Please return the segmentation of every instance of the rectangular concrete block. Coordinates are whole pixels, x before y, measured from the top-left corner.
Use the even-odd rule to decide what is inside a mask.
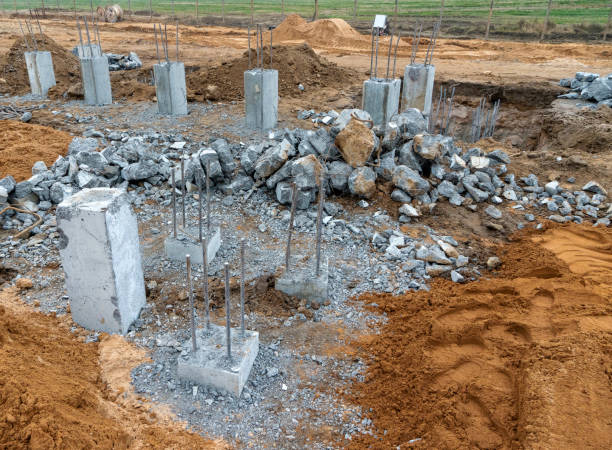
[[[244,72],[245,107],[246,111],[246,124],[249,128],[264,130],[276,127],[278,118],[278,70],[271,70],[254,69]]]
[[[393,116],[399,112],[399,108],[401,85],[401,80],[397,79],[388,80],[384,79],[369,79],[364,82],[363,91],[362,109],[368,112],[376,126],[385,126]]]
[[[431,112],[435,74],[435,66],[431,65],[417,64],[413,64],[405,67],[402,95],[402,111],[411,108],[416,108],[420,110],[424,116],[429,117]]]
[[[102,55],[101,47],[97,44],[86,44],[84,45],[78,45],[76,48],[76,55],[79,59],[96,57]]]
[[[192,264],[202,265],[203,261],[202,247],[198,241],[199,229],[191,229],[186,233],[178,230],[176,240],[173,235],[168,236],[164,243],[166,257],[173,260],[180,261],[184,263],[186,259],[186,255],[190,255]],[[211,234],[208,239],[207,258],[209,263],[214,259],[221,245],[221,238],[220,227],[211,227]]]
[[[321,302],[327,299],[328,295],[328,287],[329,271],[327,259],[322,259],[320,269],[319,276],[316,275],[316,269],[313,264],[291,268],[289,272],[284,271],[275,281],[275,289],[291,296],[309,301],[315,300]]]
[[[158,110],[160,114],[175,115],[187,115],[187,103],[185,73],[184,63],[180,62],[162,62],[164,63],[154,65],[154,73]]]
[[[32,95],[44,98],[46,97],[49,89],[57,84],[56,82],[52,60],[52,56],[50,52],[46,51],[35,51],[33,52],[25,52],[24,54]]]
[[[73,320],[85,328],[104,332],[125,334],[145,304],[146,298],[136,216],[132,211],[127,194],[123,190],[106,188],[94,188],[80,191],[61,202],[57,208],[57,224],[60,235],[59,247]]]
[[[110,79],[110,75],[107,57],[102,55],[91,58],[84,58],[80,59],[84,97],[85,104],[90,105],[103,105],[112,104],[112,93]]]
[[[183,349],[189,349],[189,354],[179,357],[177,371],[179,379],[225,392],[239,397],[247,381],[259,348],[259,336],[257,331],[245,330],[245,337],[240,337],[240,329],[231,329],[231,360],[227,358],[226,349],[226,328],[211,324],[211,331],[207,332],[204,328],[196,330],[196,340],[198,348],[194,354],[191,339],[183,344]]]

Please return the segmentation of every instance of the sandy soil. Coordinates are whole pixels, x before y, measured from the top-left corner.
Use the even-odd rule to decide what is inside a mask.
[[[513,242],[498,249],[503,265],[500,270],[476,282],[462,285],[440,280],[433,283],[431,291],[396,297],[384,295],[366,295],[360,300],[385,313],[389,319],[380,334],[367,337],[360,342],[363,357],[371,361],[365,383],[354,385],[352,399],[365,408],[371,407],[377,438],[366,437],[350,444],[352,448],[389,448],[414,446],[420,448],[606,448],[612,431],[609,419],[612,412],[611,378],[612,296],[612,230],[572,225],[518,235]]]

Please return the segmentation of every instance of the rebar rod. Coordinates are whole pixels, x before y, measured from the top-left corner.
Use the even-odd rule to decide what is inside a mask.
[[[34,16],[37,23],[39,29],[39,33],[41,37],[41,40],[44,40],[42,28],[39,21],[38,14],[38,12],[35,8],[35,16]]]
[[[270,69],[272,69],[273,53],[273,31],[274,30],[270,29]]]
[[[446,134],[448,130],[452,111],[453,107],[453,102],[455,91],[455,86],[453,86],[451,92],[451,94],[449,100],[449,107],[446,119],[446,123],[442,134],[446,135]]]
[[[26,45],[27,51],[30,52],[30,47],[26,36],[23,30],[23,28],[21,22],[22,21],[19,21],[19,25],[23,36],[24,36],[24,41]]]
[[[373,26],[371,34],[371,50],[370,69],[370,79],[372,79],[373,71],[374,51],[374,35],[375,29]]]
[[[252,26],[248,25],[248,70],[252,69],[251,68],[251,27]]]
[[[320,178],[319,195],[319,201],[317,215],[316,243],[316,276],[318,277],[320,273],[321,247],[322,231],[322,221],[323,209],[325,198],[325,178],[322,173]]]
[[[31,37],[34,45],[35,51],[37,51],[39,50],[37,41],[34,34],[32,25],[31,24],[26,18],[25,20],[26,26]]]
[[[395,79],[396,69],[397,56],[398,48],[401,37],[401,33],[398,33],[395,49],[394,53],[393,70],[392,78]]]
[[[209,178],[210,170],[210,160],[207,160],[206,165],[206,195],[207,217],[207,239],[210,235],[211,227],[211,219],[210,196],[210,176]]]
[[[241,254],[241,270],[240,293],[240,303],[241,325],[241,337],[244,338],[245,336],[245,238],[242,238],[241,241],[240,256]]]
[[[227,355],[228,359],[231,359],[231,327],[230,304],[230,296],[229,273],[229,265],[227,262],[224,264],[225,278],[225,298],[226,320],[226,341]]]
[[[172,179],[172,209],[173,235],[176,240],[177,238],[177,227],[176,212],[177,214],[176,207],[176,192],[175,171],[173,167],[171,175]]]
[[[85,26],[87,39],[88,43],[88,47],[90,55],[90,58],[93,58],[93,54],[91,45],[91,41],[90,36],[88,22],[86,17],[83,17],[83,19]]]
[[[166,62],[169,62],[168,42],[167,27],[167,23],[165,23],[164,26],[164,32],[165,50],[165,54]]]
[[[177,19],[176,24],[176,62],[179,62],[179,22]]]
[[[185,166],[184,161],[185,163],[184,152],[181,156],[181,178],[182,208],[182,225],[185,231],[187,227],[186,220],[186,193],[185,170]]]
[[[157,24],[154,24],[154,35],[156,51],[157,61],[158,59],[158,64],[161,65],[161,63],[159,51],[159,47],[157,37]],[[161,31],[160,29],[160,33],[161,35]]]
[[[392,47],[394,37],[393,33],[390,38],[390,40],[388,52],[387,64],[385,80],[388,80],[389,78],[390,64],[391,59]]]
[[[203,240],[202,233],[202,193],[203,195],[202,186],[202,179],[201,175],[197,177],[199,178],[198,182],[198,212],[199,242],[202,243],[202,238]]]
[[[376,41],[375,56],[375,60],[374,77],[376,80],[377,76],[378,56],[379,40],[379,35],[380,33],[378,28],[376,28],[377,32],[376,33]]]
[[[203,261],[203,272],[204,290],[205,312],[206,330],[210,332],[210,301],[209,296],[208,273],[208,237],[206,236],[202,243]]]
[[[291,240],[293,228],[293,225],[297,200],[297,187],[295,183],[292,184],[292,200],[290,216],[290,221],[288,231],[287,244],[285,260],[285,268],[287,274],[289,271],[289,267],[291,247]]]
[[[191,277],[191,259],[189,253],[186,255],[187,277],[189,300],[191,327],[192,351],[195,353],[197,349],[196,335],[195,312],[194,302],[193,289]]]
[[[78,31],[79,36],[80,48],[82,54],[82,58],[86,57],[85,56],[85,52],[82,35],[82,32],[79,20],[77,19],[76,18],[76,23]],[[81,56],[78,57],[81,58]]]

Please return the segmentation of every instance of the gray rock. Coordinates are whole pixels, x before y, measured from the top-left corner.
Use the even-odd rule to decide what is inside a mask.
[[[285,140],[282,143],[269,148],[259,157],[255,165],[255,169],[254,171],[256,180],[269,177],[271,175],[282,166],[289,157],[288,151],[291,144]]]
[[[565,217],[558,215],[551,215],[547,218],[550,220],[559,223],[564,223],[567,221]]]
[[[287,205],[291,203],[292,195],[292,185],[287,182],[277,182],[275,190],[276,198],[279,203]]]
[[[200,164],[205,173],[207,165],[208,163],[210,166],[210,173],[208,174],[209,178],[217,182],[221,181],[223,178],[223,171],[219,159],[217,152],[215,150],[208,148],[210,149],[201,149],[198,153]]]
[[[432,161],[439,157],[441,154],[441,146],[439,137],[431,135],[425,134],[419,134],[414,137],[413,144],[413,149],[415,153],[424,159]]]
[[[586,191],[591,192],[605,196],[607,196],[607,191],[598,183],[594,181],[589,182],[583,186],[582,190]]]
[[[412,205],[408,204],[403,204],[399,209],[400,214],[402,214],[408,217],[420,217],[421,213],[415,208]]]
[[[47,211],[52,207],[52,203],[49,201],[41,201],[38,205],[39,210],[43,211]]]
[[[552,196],[558,193],[560,188],[559,183],[558,181],[554,180],[545,185],[544,188],[547,193]]]
[[[430,276],[438,276],[444,273],[448,272],[452,270],[452,265],[438,264],[428,264],[426,268],[426,273]]]
[[[11,194],[15,188],[16,184],[15,179],[11,176],[9,175],[4,178],[0,179],[0,187],[4,188],[6,190],[7,194]]]
[[[2,208],[4,204],[6,204],[8,200],[8,194],[7,190],[3,187],[0,186],[0,208]]]
[[[293,160],[288,160],[282,167],[269,177],[266,181],[266,186],[270,189],[274,189],[277,184],[278,183],[290,177],[291,173],[292,166],[294,162]]]
[[[23,113],[20,118],[21,122],[27,123],[28,122],[32,119],[32,113],[29,111],[27,111]]]
[[[73,155],[79,152],[91,152],[95,151],[98,147],[98,140],[94,138],[89,138],[75,137],[69,145],[68,150],[68,155]]]
[[[85,165],[93,169],[98,170],[102,170],[108,163],[107,159],[99,152],[94,151],[92,152],[80,152],[76,153],[75,157],[79,165]]]
[[[362,121],[367,121],[372,119],[369,113],[363,110],[359,109],[344,109],[340,114],[336,120],[334,125],[331,130],[333,136],[338,134],[347,126],[351,119],[353,114]]]
[[[90,188],[97,187],[97,177],[93,173],[87,172],[82,170],[78,172],[76,182],[80,189]]]
[[[428,191],[430,187],[429,182],[420,176],[419,173],[406,166],[399,165],[394,172],[393,177],[393,184],[407,193],[412,196],[422,195]]]
[[[331,187],[336,191],[341,192],[345,192],[348,188],[348,179],[351,174],[354,170],[348,164],[342,161],[334,161],[329,165],[328,174],[328,178],[330,182]]]
[[[40,200],[45,201],[49,200],[49,189],[47,186],[39,185],[41,186],[36,186],[32,188],[32,193],[36,195],[39,199]]]
[[[46,172],[48,170],[46,164],[42,161],[38,161],[36,162],[35,162],[32,168],[32,174],[35,175]]]
[[[583,89],[581,92],[582,97],[590,100],[594,100],[598,102],[603,101],[608,99],[612,99],[612,74],[607,75],[609,76],[604,77],[600,77],[596,79]]]
[[[388,181],[392,181],[393,173],[396,167],[395,160],[395,151],[393,150],[381,156],[379,167],[375,168],[376,173],[381,177]]]
[[[396,123],[401,134],[405,137],[409,139],[420,133],[425,132],[427,128],[425,119],[419,110],[415,108],[410,108],[395,116],[390,120]]]
[[[493,162],[497,163],[506,164],[510,164],[511,160],[509,156],[503,151],[499,149],[497,149],[490,152],[486,156],[491,160],[490,164],[494,166]]]
[[[233,195],[238,193],[242,191],[250,190],[254,183],[252,178],[245,175],[239,174],[230,184],[219,186],[222,192],[227,195]]]
[[[491,217],[495,219],[501,219],[502,217],[502,212],[497,208],[492,205],[490,205],[485,209],[485,213]]]
[[[430,247],[423,245],[417,249],[416,258],[424,261],[429,262],[447,265],[451,264],[450,258],[449,260],[443,251],[440,247],[434,245]]]
[[[227,176],[231,176],[236,168],[236,164],[235,162],[229,145],[225,139],[218,139],[211,144],[211,146],[216,152],[218,156],[220,164],[224,174]]]
[[[582,72],[577,72],[574,77],[577,81],[584,82],[591,82],[600,77],[600,75],[596,73]],[[571,79],[569,79],[570,81],[571,83]]]
[[[240,160],[242,168],[248,175],[252,175],[255,169],[255,164],[257,160],[263,151],[263,145],[259,144],[260,145],[250,145],[246,150],[242,152]]]
[[[456,283],[461,283],[465,281],[465,278],[458,272],[454,270],[452,270],[450,274],[451,278],[452,281]]]
[[[158,173],[158,167],[156,163],[150,160],[143,160],[142,162],[134,163],[129,165],[121,171],[121,175],[125,180],[130,181],[134,181],[143,180],[153,176]]]
[[[376,174],[370,167],[365,166],[354,169],[348,179],[348,188],[351,194],[369,198],[375,193],[376,187],[375,180],[376,182]]]
[[[296,184],[299,189],[313,189],[317,187],[320,181],[319,179],[322,167],[314,155],[310,155],[299,158],[294,161],[291,167],[291,176],[293,177]]]
[[[33,186],[31,182],[26,180],[16,184],[11,196],[16,199],[20,199],[24,198],[29,195],[32,191]]]
[[[505,199],[512,201],[517,201],[518,198],[515,191],[509,188],[505,190],[504,190],[502,194]]]
[[[394,201],[401,203],[411,203],[412,201],[411,197],[403,191],[400,189],[394,189],[391,194],[391,199]]]
[[[457,195],[459,195],[458,194],[457,188],[453,184],[446,180],[445,180],[438,184],[437,188],[438,192],[440,195],[449,199]]]
[[[403,165],[407,167],[420,173],[422,172],[422,168],[420,160],[418,156],[414,152],[412,148],[412,141],[406,143],[400,147],[398,160],[400,165]]]
[[[66,198],[67,198],[73,194],[73,189],[71,186],[57,182],[51,186],[50,191],[50,198],[53,204],[58,204],[62,202]]]
[[[502,263],[499,257],[495,256],[491,257],[489,257],[487,261],[487,267],[491,270],[498,268]]]

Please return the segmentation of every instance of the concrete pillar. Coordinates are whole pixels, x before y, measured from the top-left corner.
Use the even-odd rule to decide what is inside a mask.
[[[51,53],[48,51],[34,51],[32,52],[24,52],[28,74],[32,95],[45,98],[49,89],[56,85]]]
[[[112,104],[112,94],[108,61],[105,55],[89,57],[80,59],[84,97],[85,104],[90,105],[103,105]]]
[[[251,128],[263,130],[276,127],[278,118],[278,70],[270,70],[255,69],[244,72],[245,107],[246,109],[246,125]]]
[[[183,62],[162,62],[164,63],[154,65],[154,73],[158,110],[160,114],[175,115],[187,115],[187,102],[186,91],[185,70]]]
[[[373,121],[375,126],[385,126],[392,116],[398,113],[400,100],[401,82],[399,79],[369,79],[364,82],[362,100],[362,109],[369,113]]]
[[[427,118],[431,115],[431,111],[435,74],[435,66],[431,65],[416,64],[406,66],[404,74],[404,78],[402,96],[402,111],[412,108],[419,109],[423,115]]]
[[[78,45],[76,48],[76,56],[80,59],[93,57],[102,56],[102,52],[100,46],[97,44],[91,44],[87,45]]]
[[[63,201],[57,207],[57,224],[60,237],[59,245],[73,320],[85,328],[110,333],[126,333],[146,302],[146,298],[136,217],[132,211],[127,194],[123,190],[106,188],[84,189]]]

